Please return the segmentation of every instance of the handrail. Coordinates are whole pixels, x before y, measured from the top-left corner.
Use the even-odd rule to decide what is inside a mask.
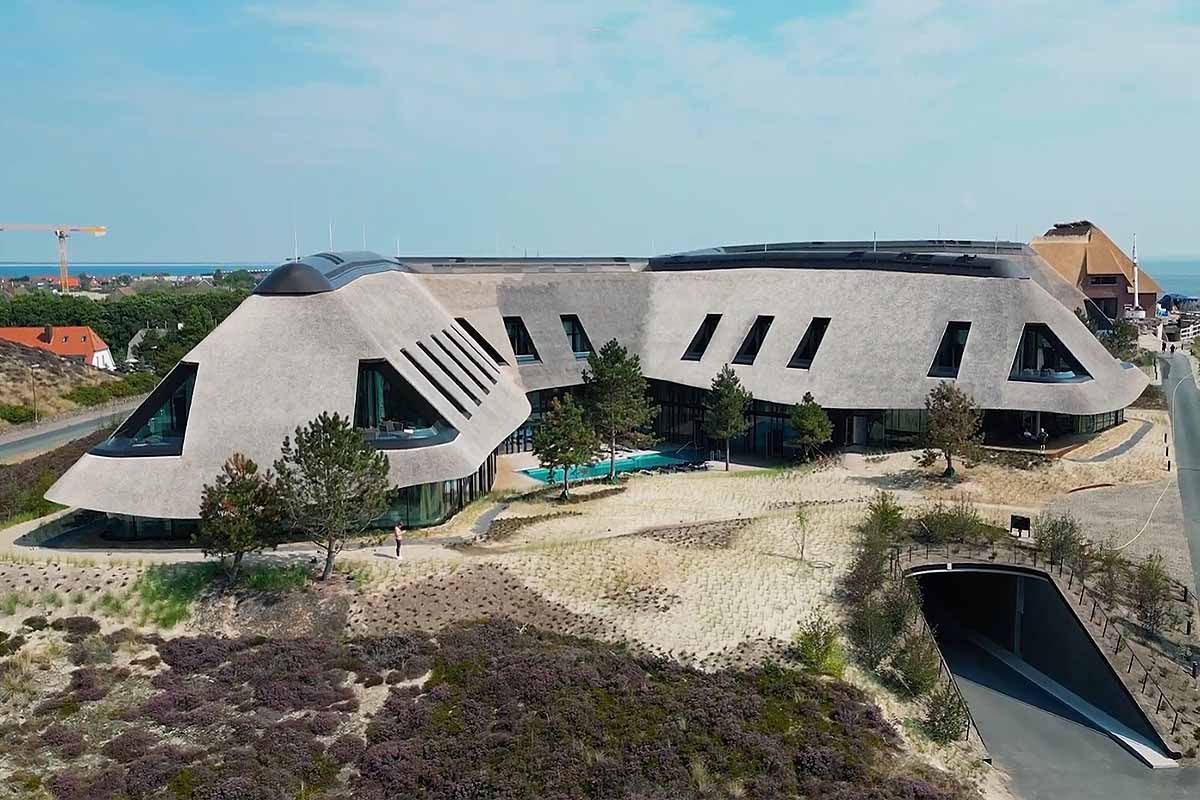
[[[933,640],[940,664],[938,680],[940,680],[944,671],[949,684],[953,688],[959,703],[967,717],[963,740],[969,742],[972,728],[985,752],[984,761],[990,764],[992,760],[985,741],[979,729],[968,704],[941,650],[933,636],[922,608],[920,612],[921,632],[928,636]]]
[[[1119,653],[1123,644],[1128,647],[1131,661],[1124,672],[1131,674],[1134,664],[1140,667],[1144,673],[1140,693],[1145,696],[1147,687],[1150,683],[1158,693],[1155,714],[1161,714],[1164,707],[1173,713],[1170,735],[1174,735],[1183,716],[1181,711],[1172,703],[1162,687],[1153,677],[1150,669],[1128,644],[1122,632],[1118,631],[1117,643],[1113,651],[1114,656]],[[943,551],[945,555],[941,563],[950,563],[950,557],[965,550],[968,556],[981,552],[990,553],[985,562],[995,563],[998,553],[995,541],[985,545],[966,542],[948,542],[937,545],[927,543],[923,545],[928,563],[939,563],[932,559],[937,551]],[[1112,618],[1101,609],[1098,595],[1087,588],[1082,578],[1080,582],[1080,595],[1077,603],[1082,604],[1086,593],[1091,592],[1093,603],[1088,622],[1094,622],[1096,614],[1100,614],[1104,621],[1101,640],[1105,641],[1110,625],[1115,631],[1117,626],[1112,623]],[[1032,568],[1038,568],[1038,556],[1043,550],[1035,545],[1022,545],[1010,537],[1010,563],[1017,564],[1017,551],[1024,551],[1032,556]],[[892,545],[892,576],[898,577],[902,545]],[[1043,558],[1044,570],[1053,577],[1053,568],[1057,565],[1061,578],[1064,566],[1061,558],[1057,563]],[[907,544],[908,563],[912,563],[914,550],[920,552],[920,545],[911,542]],[[1068,589],[1071,590],[1076,577],[1073,568],[1068,567]],[[1063,594],[1074,601],[1073,591],[1067,591]],[[1190,679],[1194,677],[1183,671]]]

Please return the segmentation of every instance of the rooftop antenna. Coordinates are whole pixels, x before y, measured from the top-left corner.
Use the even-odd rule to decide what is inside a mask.
[[[940,221],[937,225],[937,236],[938,240],[941,240],[942,236],[941,235],[941,230]]]
[[[994,234],[994,252],[998,254],[998,234]]]
[[[362,229],[362,249],[365,250],[367,249],[366,244],[366,226],[367,225],[363,224]]]
[[[1137,253],[1137,244],[1136,233],[1133,233],[1132,255],[1134,282],[1133,293],[1135,318],[1139,317],[1138,312],[1140,308],[1139,281],[1140,275],[1138,258]]]
[[[299,261],[298,252],[298,236],[295,224],[293,221],[293,251],[294,249],[293,258],[294,261]]]
[[[400,257],[400,241],[399,237],[397,237],[396,242],[396,258],[399,259]]]
[[[875,252],[877,251],[877,235],[876,231],[873,231],[873,244],[872,251]]]
[[[333,225],[331,220],[328,224],[328,230],[329,252],[334,252]]]

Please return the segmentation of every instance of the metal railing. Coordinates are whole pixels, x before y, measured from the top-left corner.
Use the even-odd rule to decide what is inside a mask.
[[[934,641],[934,649],[938,653],[940,665],[938,679],[939,683],[944,676],[953,689],[959,704],[966,716],[967,720],[963,735],[963,741],[969,742],[972,730],[985,752],[984,761],[990,764],[992,760],[985,741],[978,727],[968,704],[941,650],[936,641],[925,617],[924,611],[920,610],[918,615],[921,625],[921,632]]]
[[[1103,650],[1100,644],[1106,642],[1110,628],[1118,636],[1112,652],[1111,665],[1115,672],[1123,660],[1116,659],[1123,646],[1129,650],[1130,659],[1124,670],[1126,675],[1131,675],[1135,666],[1143,672],[1140,688],[1141,697],[1158,695],[1155,705],[1155,714],[1161,714],[1165,711],[1171,720],[1170,735],[1175,735],[1180,723],[1186,719],[1151,673],[1151,667],[1139,658],[1111,616],[1102,609],[1100,596],[1087,587],[1082,579],[1077,577],[1073,568],[1065,566],[1061,560],[1052,562],[1042,549],[1033,544],[1020,544],[1016,538],[1009,538],[1009,548],[998,546],[996,542],[984,543],[949,542],[941,544],[913,543],[892,546],[891,572],[894,578],[900,576],[902,563],[946,564],[964,556],[981,564],[1000,563],[1006,549],[1009,564],[1040,569],[1053,579],[1056,567],[1059,579],[1067,572],[1067,590],[1062,594],[1086,611],[1085,599],[1092,599],[1088,623],[1097,624],[1097,615],[1103,620],[1100,638],[1096,645]],[[1190,672],[1174,660],[1170,660],[1195,686],[1197,679],[1195,666]],[[1184,603],[1187,599],[1187,588],[1183,587]],[[1073,593],[1077,582],[1079,589],[1078,597]]]

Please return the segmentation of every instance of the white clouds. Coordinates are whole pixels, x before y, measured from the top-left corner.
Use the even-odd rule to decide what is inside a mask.
[[[317,2],[261,3],[243,9],[234,24],[261,31],[263,41],[287,43],[284,56],[229,86],[196,85],[185,57],[173,69],[149,68],[105,91],[102,113],[138,160],[158,165],[171,156],[222,164],[242,208],[259,193],[277,210],[286,202],[317,206],[314,217],[345,209],[381,231],[400,218],[423,249],[488,251],[500,228],[542,250],[645,250],[651,230],[660,249],[742,239],[880,235],[918,236],[935,230],[987,237],[1018,223],[1024,236],[1080,210],[1120,233],[1126,223],[1182,249],[1188,185],[1200,180],[1189,134],[1199,125],[1200,28],[1181,19],[1182,0],[953,0],[861,0],[840,13],[783,19],[754,32],[740,29],[736,9],[679,0],[410,0],[364,8]],[[333,67],[326,73],[292,78],[293,64],[308,59]],[[136,62],[139,44],[114,38],[109,48]],[[190,179],[203,182],[206,171],[196,165]]]

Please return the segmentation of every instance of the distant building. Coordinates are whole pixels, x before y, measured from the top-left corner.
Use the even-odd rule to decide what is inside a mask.
[[[108,345],[88,326],[47,326],[40,327],[0,327],[0,339],[52,352],[56,355],[78,361],[100,369],[115,370],[115,363]]]
[[[1085,294],[1105,316],[1112,320],[1125,316],[1126,306],[1140,306],[1148,317],[1154,317],[1161,288],[1143,269],[1138,272],[1138,297],[1134,298],[1134,260],[1125,254],[1100,228],[1089,221],[1056,224],[1042,236],[1031,241],[1032,248],[1065,279]]]

